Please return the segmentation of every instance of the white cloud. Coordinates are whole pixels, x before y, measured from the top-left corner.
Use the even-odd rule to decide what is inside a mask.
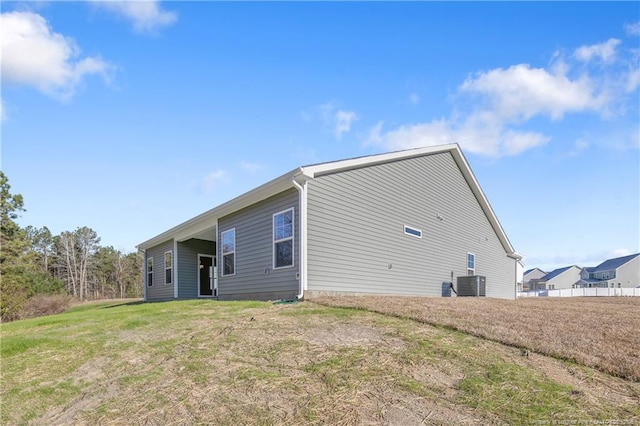
[[[244,161],[240,161],[240,167],[246,172],[250,174],[255,174],[263,170],[264,168],[263,164],[252,163]]]
[[[221,182],[228,181],[228,173],[224,170],[219,169],[209,173],[201,179],[201,188],[204,193],[208,194],[212,192],[217,186]]]
[[[636,36],[640,35],[640,22],[636,22],[632,23],[628,23],[624,24],[624,29],[626,33],[627,34],[631,36]]]
[[[608,259],[609,258],[614,258],[626,256],[633,254],[634,253],[630,250],[626,248],[619,248],[610,252]]]
[[[353,111],[338,109],[336,102],[332,101],[317,106],[324,125],[332,128],[336,138],[340,139],[344,133],[351,131],[352,123],[358,119],[358,115]]]
[[[108,81],[109,65],[99,57],[89,57],[79,58],[81,52],[73,39],[52,31],[47,22],[42,16],[31,12],[8,12],[0,15],[0,26],[2,62],[1,66],[3,83],[9,83],[32,86],[46,94],[65,100],[73,96],[77,87],[86,75],[98,74]]]
[[[486,96],[484,101],[489,103],[489,108],[509,120],[527,120],[536,115],[546,115],[554,119],[560,119],[567,112],[590,110],[597,110],[606,100],[598,94],[589,78],[582,76],[572,80],[566,74],[554,74],[544,69],[531,67],[525,64],[519,64],[506,69],[495,69],[468,79],[460,86],[459,91]]]
[[[640,85],[640,69],[635,68],[630,70],[626,77],[625,85],[624,89],[627,93],[631,93],[638,89]]]
[[[352,111],[338,110],[335,115],[335,134],[338,139],[341,139],[342,134],[350,131],[352,122],[358,118],[356,113]]]
[[[474,74],[460,84],[455,99],[460,102],[448,117],[436,118],[426,122],[401,125],[383,132],[383,121],[371,127],[366,144],[380,145],[395,150],[458,142],[466,151],[489,156],[513,156],[551,142],[550,136],[522,128],[531,120],[542,117],[558,122],[568,114],[591,113],[607,118],[627,112],[627,103],[640,84],[640,69],[637,56],[632,49],[619,49],[619,40],[611,39],[604,43],[578,48],[574,56],[566,57],[556,52],[548,68],[534,68],[527,64],[519,64],[504,68],[498,68]],[[598,59],[597,67],[591,65],[592,59]]]
[[[590,144],[586,139],[580,138],[575,141],[572,150],[569,152],[569,156],[577,156],[581,154],[589,148]]]
[[[0,99],[0,122],[3,122],[5,119],[6,118],[5,114],[5,109],[4,104],[1,98]]]
[[[620,40],[612,38],[603,43],[592,45],[579,47],[574,53],[574,56],[579,60],[587,62],[593,59],[599,59],[606,64],[614,61],[616,57],[616,47],[620,44]]]
[[[498,122],[491,120],[490,116],[481,114],[468,117],[463,123],[456,123],[445,119],[433,120],[432,122],[399,127],[386,133],[382,132],[382,122],[378,123],[370,129],[367,143],[375,145],[383,145],[393,150],[398,150],[454,143],[460,144],[466,151],[489,156],[517,155],[528,149],[545,144],[549,141],[548,137],[538,133],[517,131],[506,129]]]
[[[111,11],[129,20],[133,25],[135,31],[141,33],[154,33],[163,27],[169,26],[173,24],[177,21],[177,14],[172,11],[162,10],[158,1],[143,1],[133,0],[125,1],[117,0],[115,1],[95,1],[94,4],[100,7]]]

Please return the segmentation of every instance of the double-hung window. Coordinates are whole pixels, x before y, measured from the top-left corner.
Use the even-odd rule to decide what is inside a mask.
[[[467,274],[470,275],[475,275],[475,254],[471,253],[467,253]]]
[[[172,284],[172,251],[168,251],[164,253],[165,280],[165,284]]]
[[[153,286],[153,257],[148,257],[147,260],[146,270],[147,280],[147,286],[149,287]]]
[[[235,228],[223,231],[221,236],[222,242],[222,261],[223,265],[222,274],[224,276],[234,275],[235,273],[236,260],[235,257],[236,248],[235,233]]]
[[[274,269],[294,266],[294,208],[289,209],[273,215],[273,265]]]

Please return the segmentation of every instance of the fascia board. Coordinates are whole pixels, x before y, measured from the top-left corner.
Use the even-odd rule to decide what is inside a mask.
[[[268,198],[293,186],[291,180],[302,172],[301,168],[297,168],[254,189],[218,206],[180,224],[136,246],[141,249],[147,249],[168,240],[175,238],[180,241],[214,226],[218,219],[246,207]]]
[[[430,154],[446,152],[455,149],[459,149],[457,144],[448,144],[421,148],[411,149],[389,153],[361,157],[307,166],[301,168],[302,172],[307,176],[311,178],[326,174],[333,173],[395,161],[417,157]]]
[[[515,259],[521,260],[522,256],[516,253],[489,202],[481,188],[462,152],[457,143],[451,153],[459,168],[465,177],[471,189],[488,219],[495,231],[508,256]]]

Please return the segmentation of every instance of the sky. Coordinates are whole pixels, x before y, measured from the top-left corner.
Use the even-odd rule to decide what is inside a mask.
[[[640,9],[637,2],[204,2],[4,2],[0,5],[2,166],[14,193],[23,194],[26,210],[18,221],[23,226],[47,227],[55,234],[86,225],[97,232],[103,244],[127,252],[149,238],[301,165],[454,142],[459,144],[508,237],[527,268],[552,269],[566,265],[593,266],[609,258],[640,252]]]

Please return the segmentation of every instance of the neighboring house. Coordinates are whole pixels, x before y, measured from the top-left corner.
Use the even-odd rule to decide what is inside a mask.
[[[522,259],[520,259],[516,264],[516,275],[517,287],[517,291],[523,291],[524,273],[524,264],[522,263]]]
[[[530,282],[533,280],[538,280],[548,273],[538,268],[534,268],[528,270],[524,272],[523,279],[523,291],[528,291],[534,289]]]
[[[222,299],[290,299],[323,294],[372,294],[442,296],[444,282],[455,282],[458,276],[477,275],[486,276],[486,296],[513,299],[516,295],[516,264],[519,259],[457,144],[452,144],[383,154],[299,167],[249,192],[199,215],[140,244],[145,260],[145,301],[208,297]]]
[[[625,288],[640,287],[640,253],[630,255],[607,260],[595,267],[583,268],[580,275],[580,280],[576,283],[575,287]]]
[[[541,290],[568,289],[573,288],[574,284],[580,279],[581,268],[577,266],[573,265],[571,266],[556,269],[546,274],[542,277],[538,279],[530,279],[530,290]]]

